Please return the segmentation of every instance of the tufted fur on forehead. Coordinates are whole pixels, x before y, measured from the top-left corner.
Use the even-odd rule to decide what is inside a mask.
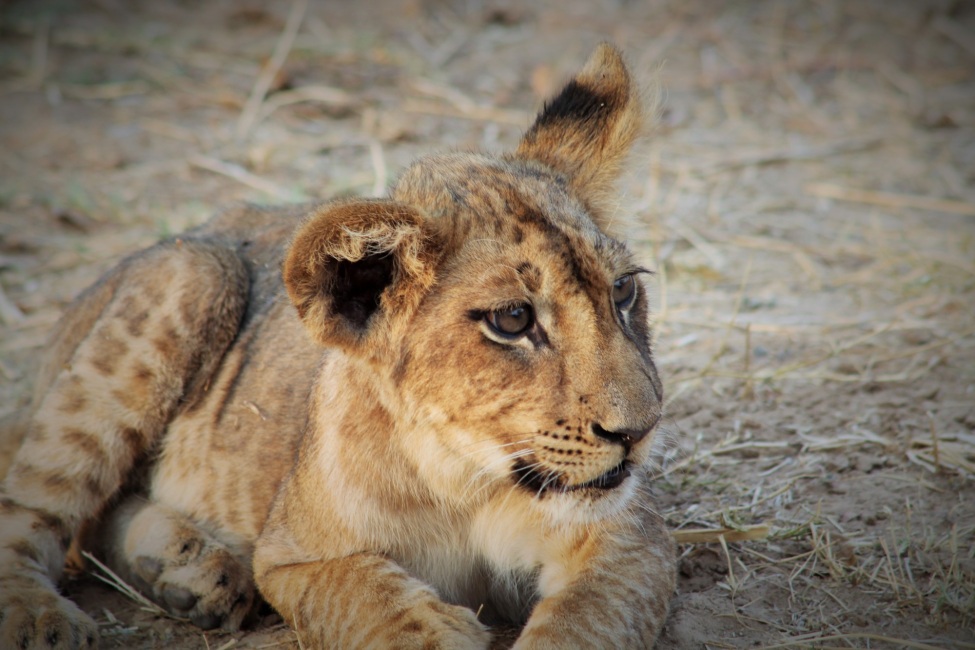
[[[614,204],[613,186],[634,141],[640,136],[645,120],[645,112],[636,87],[632,82],[620,52],[611,45],[604,43],[599,45],[578,75],[566,84],[560,93],[545,105],[533,125],[525,134],[515,154],[519,158],[538,161],[565,176],[573,192],[588,207],[592,217],[605,232]]]

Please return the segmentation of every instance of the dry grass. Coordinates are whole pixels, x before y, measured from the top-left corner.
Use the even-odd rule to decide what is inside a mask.
[[[208,5],[191,14],[165,3],[113,14],[96,8],[60,13],[25,4],[6,10],[0,61],[0,138],[0,417],[14,413],[30,392],[31,361],[66,302],[123,254],[203,220],[214,205],[232,200],[307,201],[343,193],[378,194],[406,161],[431,148],[509,147],[530,119],[530,107],[602,38],[624,46],[640,81],[658,78],[666,92],[661,124],[645,149],[637,153],[620,219],[628,238],[653,267],[657,348],[676,440],[658,481],[662,508],[682,545],[682,590],[665,647],[975,648],[975,330],[972,317],[975,300],[975,83],[974,18],[963,3],[624,3],[544,2],[486,8],[477,3],[325,6],[297,0],[274,10]],[[238,639],[218,639],[211,648],[294,646],[294,637],[282,630]],[[199,637],[190,631],[182,647],[199,647]]]
[[[182,622],[188,622],[188,619],[173,616],[160,606],[150,600],[135,588],[126,582],[97,558],[87,551],[82,551],[81,555],[89,562],[93,564],[96,570],[90,572],[94,577],[117,591],[141,607],[140,608],[157,616],[169,617]]]

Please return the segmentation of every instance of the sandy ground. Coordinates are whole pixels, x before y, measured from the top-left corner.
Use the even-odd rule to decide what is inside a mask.
[[[660,508],[676,531],[726,528],[726,538],[682,545],[681,580],[662,648],[975,648],[975,9],[971,2],[710,2],[706,1],[426,2],[420,0],[308,3],[229,2],[1,2],[0,21],[0,417],[12,414],[29,400],[32,363],[63,306],[121,256],[202,220],[218,206],[236,200],[276,203],[346,194],[376,194],[414,155],[436,148],[510,148],[542,100],[604,39],[621,45],[642,85],[660,85],[659,128],[637,153],[622,192],[620,227],[653,268],[657,352],[667,391],[671,448],[657,486]],[[145,611],[87,571],[64,586],[101,624],[105,648],[297,648],[295,636],[269,613],[256,628],[237,634],[207,633]]]

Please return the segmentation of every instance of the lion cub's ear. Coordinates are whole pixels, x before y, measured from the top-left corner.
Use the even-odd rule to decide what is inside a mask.
[[[613,189],[622,165],[634,141],[640,134],[644,120],[644,109],[619,51],[609,44],[599,45],[581,71],[542,109],[535,122],[525,134],[516,152],[516,156],[541,162],[566,176],[576,195],[588,204],[597,222],[604,221],[614,206]]]
[[[414,309],[434,281],[440,250],[425,218],[414,207],[387,200],[355,200],[348,202],[327,204],[316,210],[298,230],[286,256],[283,275],[288,294],[306,328],[319,343],[352,351],[360,349],[368,340],[370,351],[377,352],[398,321]]]

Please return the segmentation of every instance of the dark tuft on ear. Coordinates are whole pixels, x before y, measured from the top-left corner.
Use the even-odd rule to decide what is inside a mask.
[[[541,162],[564,176],[577,196],[589,206],[598,225],[604,226],[615,205],[614,187],[622,166],[634,142],[641,133],[644,122],[644,111],[637,89],[632,82],[620,52],[612,46],[604,43],[598,46],[581,71],[542,109],[535,122],[524,135],[515,155],[521,158]]]
[[[547,103],[537,118],[533,130],[546,129],[555,126],[560,122],[571,128],[582,128],[599,129],[602,125],[601,117],[618,110],[621,100],[625,101],[625,97],[621,98],[612,92],[600,93],[595,89],[581,84],[576,80],[571,80],[558,95]],[[591,133],[590,137],[598,136],[598,133]]]

